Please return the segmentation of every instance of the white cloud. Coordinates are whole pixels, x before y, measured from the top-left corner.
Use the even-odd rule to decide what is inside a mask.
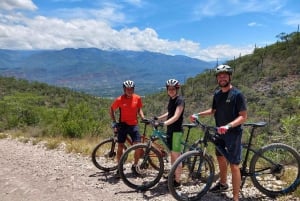
[[[17,9],[26,10],[35,10],[37,9],[36,5],[31,1],[33,0],[1,0],[0,3],[0,10],[13,10]]]
[[[202,50],[199,43],[189,40],[183,38],[177,41],[171,41],[167,39],[160,38],[156,30],[149,28],[140,29],[136,27],[125,28],[118,30],[112,27],[118,23],[124,24],[128,20],[122,11],[121,5],[103,2],[105,6],[98,9],[86,9],[78,8],[70,10],[64,9],[54,11],[61,14],[59,18],[52,17],[38,16],[30,18],[18,12],[13,12],[6,14],[0,13],[0,47],[7,49],[53,49],[94,47],[106,50],[114,49],[140,51],[144,50],[169,54],[181,54],[200,59],[209,61],[213,61],[217,59],[231,58],[234,56],[249,54],[254,49],[251,47],[234,47],[227,45],[220,45]],[[37,8],[30,0],[2,0],[0,4],[0,8],[4,9],[4,5],[10,5],[10,9],[29,9],[33,10]],[[127,0],[127,3],[138,5],[142,4],[140,0]]]
[[[209,48],[205,50],[201,49],[199,44],[189,40],[183,39],[176,41],[171,41],[160,38],[154,29],[148,28],[141,30],[137,28],[126,28],[119,30],[115,30],[105,22],[97,20],[86,20],[82,19],[64,20],[56,18],[47,18],[43,16],[38,16],[34,18],[28,18],[20,14],[10,15],[0,15],[0,44],[1,48],[16,49],[61,49],[69,47],[75,48],[84,47],[95,47],[101,49],[115,49],[141,51],[144,50],[169,54],[173,52],[179,52],[188,56],[205,60],[214,60],[217,58],[229,58],[233,55],[245,54],[249,53],[249,47],[236,49],[229,46],[218,46]]]
[[[257,12],[267,13],[276,12],[282,8],[285,3],[285,1],[281,0],[273,0],[269,1],[253,0],[249,1],[239,0],[230,0],[225,2],[224,4],[224,0],[207,0],[205,1],[201,1],[196,7],[195,5],[194,14],[199,18],[201,18],[205,16],[230,16],[237,15],[242,13]]]
[[[73,20],[71,19],[94,19],[100,21],[104,21],[112,25],[114,24],[118,24],[125,23],[126,19],[125,15],[121,12],[119,12],[117,7],[109,6],[107,6],[100,9],[85,9],[81,8],[65,9],[59,9],[53,12],[52,13],[53,16],[58,16],[61,18]]]
[[[297,27],[300,23],[300,14],[298,13],[289,12],[285,12],[283,15],[285,16],[285,24]]]
[[[255,48],[251,46],[239,47],[234,47],[230,45],[222,44],[220,45],[218,45],[206,48],[199,51],[192,57],[199,58],[209,61],[213,61],[227,59],[234,59],[234,57],[236,58],[240,56],[246,55],[252,53],[254,49]]]
[[[263,25],[255,22],[251,22],[249,23],[248,24],[249,27],[254,27],[261,26]]]

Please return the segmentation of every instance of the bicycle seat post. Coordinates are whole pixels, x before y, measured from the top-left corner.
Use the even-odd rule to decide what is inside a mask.
[[[254,132],[256,128],[257,127],[253,126],[251,128],[250,135],[248,143],[248,147],[250,147],[252,145],[252,141],[254,136]]]
[[[243,163],[242,162],[241,172],[241,176],[250,176],[251,174],[252,173],[248,173],[246,169],[247,167],[247,163],[249,155],[251,148],[252,143],[254,136],[254,132],[256,129],[256,128],[265,126],[267,124],[264,122],[259,122],[257,123],[245,123],[244,126],[251,126],[250,135],[248,142],[246,146],[246,152]],[[241,188],[243,187],[245,180],[243,180],[242,183]]]
[[[248,140],[248,142],[246,146],[246,153],[241,167],[240,168],[240,172],[242,180],[241,181],[240,189],[242,189],[245,183],[246,179],[246,177],[251,175],[252,174],[248,172],[247,167],[247,163],[251,147],[253,138],[254,131],[256,127],[254,125],[250,124],[245,124],[245,126],[251,126],[250,136]]]
[[[251,146],[254,135],[254,130],[255,132],[256,128],[260,127],[264,127],[266,124],[266,122],[259,122],[255,123],[245,123],[244,126],[251,126],[250,136],[248,141],[248,145],[246,146],[250,147]]]
[[[189,138],[191,127],[188,126],[188,129],[185,140],[186,141],[182,142],[184,148],[185,149],[181,151],[185,152],[186,146],[186,144]]]

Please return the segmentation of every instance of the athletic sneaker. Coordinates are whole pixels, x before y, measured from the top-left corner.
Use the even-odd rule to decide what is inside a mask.
[[[181,186],[181,183],[176,181],[175,179],[173,184],[175,188],[177,188]]]
[[[114,178],[119,179],[120,179],[120,177],[119,170],[117,170],[115,175]]]
[[[137,170],[137,167],[134,163],[131,168],[132,173],[137,176],[140,175]]]
[[[221,184],[219,181],[214,187],[209,190],[209,191],[213,193],[217,192],[215,193],[225,191],[229,188],[228,185],[229,184]]]

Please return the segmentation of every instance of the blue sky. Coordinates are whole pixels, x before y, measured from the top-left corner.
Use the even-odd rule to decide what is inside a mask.
[[[114,49],[140,51],[150,51],[173,55],[178,54],[209,61],[232,59],[237,56],[252,53],[254,46],[262,47],[274,43],[278,40],[277,35],[283,32],[288,33],[297,31],[300,23],[300,0],[295,0],[158,0],[0,0],[0,49],[28,49],[33,50],[42,49],[84,48],[93,47],[106,50]]]

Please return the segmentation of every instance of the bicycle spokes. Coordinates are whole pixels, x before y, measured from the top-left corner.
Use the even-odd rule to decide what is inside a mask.
[[[120,175],[125,184],[130,187],[137,190],[145,190],[157,184],[163,174],[164,166],[162,157],[160,157],[160,152],[156,149],[145,144],[136,144],[128,149],[122,156],[119,165]],[[135,151],[139,151],[139,157],[137,162],[134,156]]]
[[[251,166],[251,171],[253,171],[252,179],[255,186],[259,189],[266,194],[270,196],[274,196],[277,194],[283,194],[287,193],[295,188],[300,183],[299,179],[300,165],[299,159],[296,154],[287,147],[286,145],[276,144],[264,150],[258,155],[254,159]]]
[[[112,171],[116,169],[117,169],[118,166],[116,158],[117,147],[115,142],[114,139],[110,138],[112,139],[107,139],[98,144],[94,149],[91,156],[92,157],[92,161],[95,166],[101,170],[108,171]]]
[[[214,175],[214,169],[211,160],[204,156],[198,152],[191,152],[186,154],[174,163],[174,165],[172,166],[168,181],[169,182],[168,186],[169,186],[170,191],[175,198],[179,200],[198,200],[207,192],[211,185]],[[179,188],[175,188],[172,184],[174,182],[174,178],[171,178],[174,176],[176,168],[181,166],[182,168],[180,176],[181,185]]]

